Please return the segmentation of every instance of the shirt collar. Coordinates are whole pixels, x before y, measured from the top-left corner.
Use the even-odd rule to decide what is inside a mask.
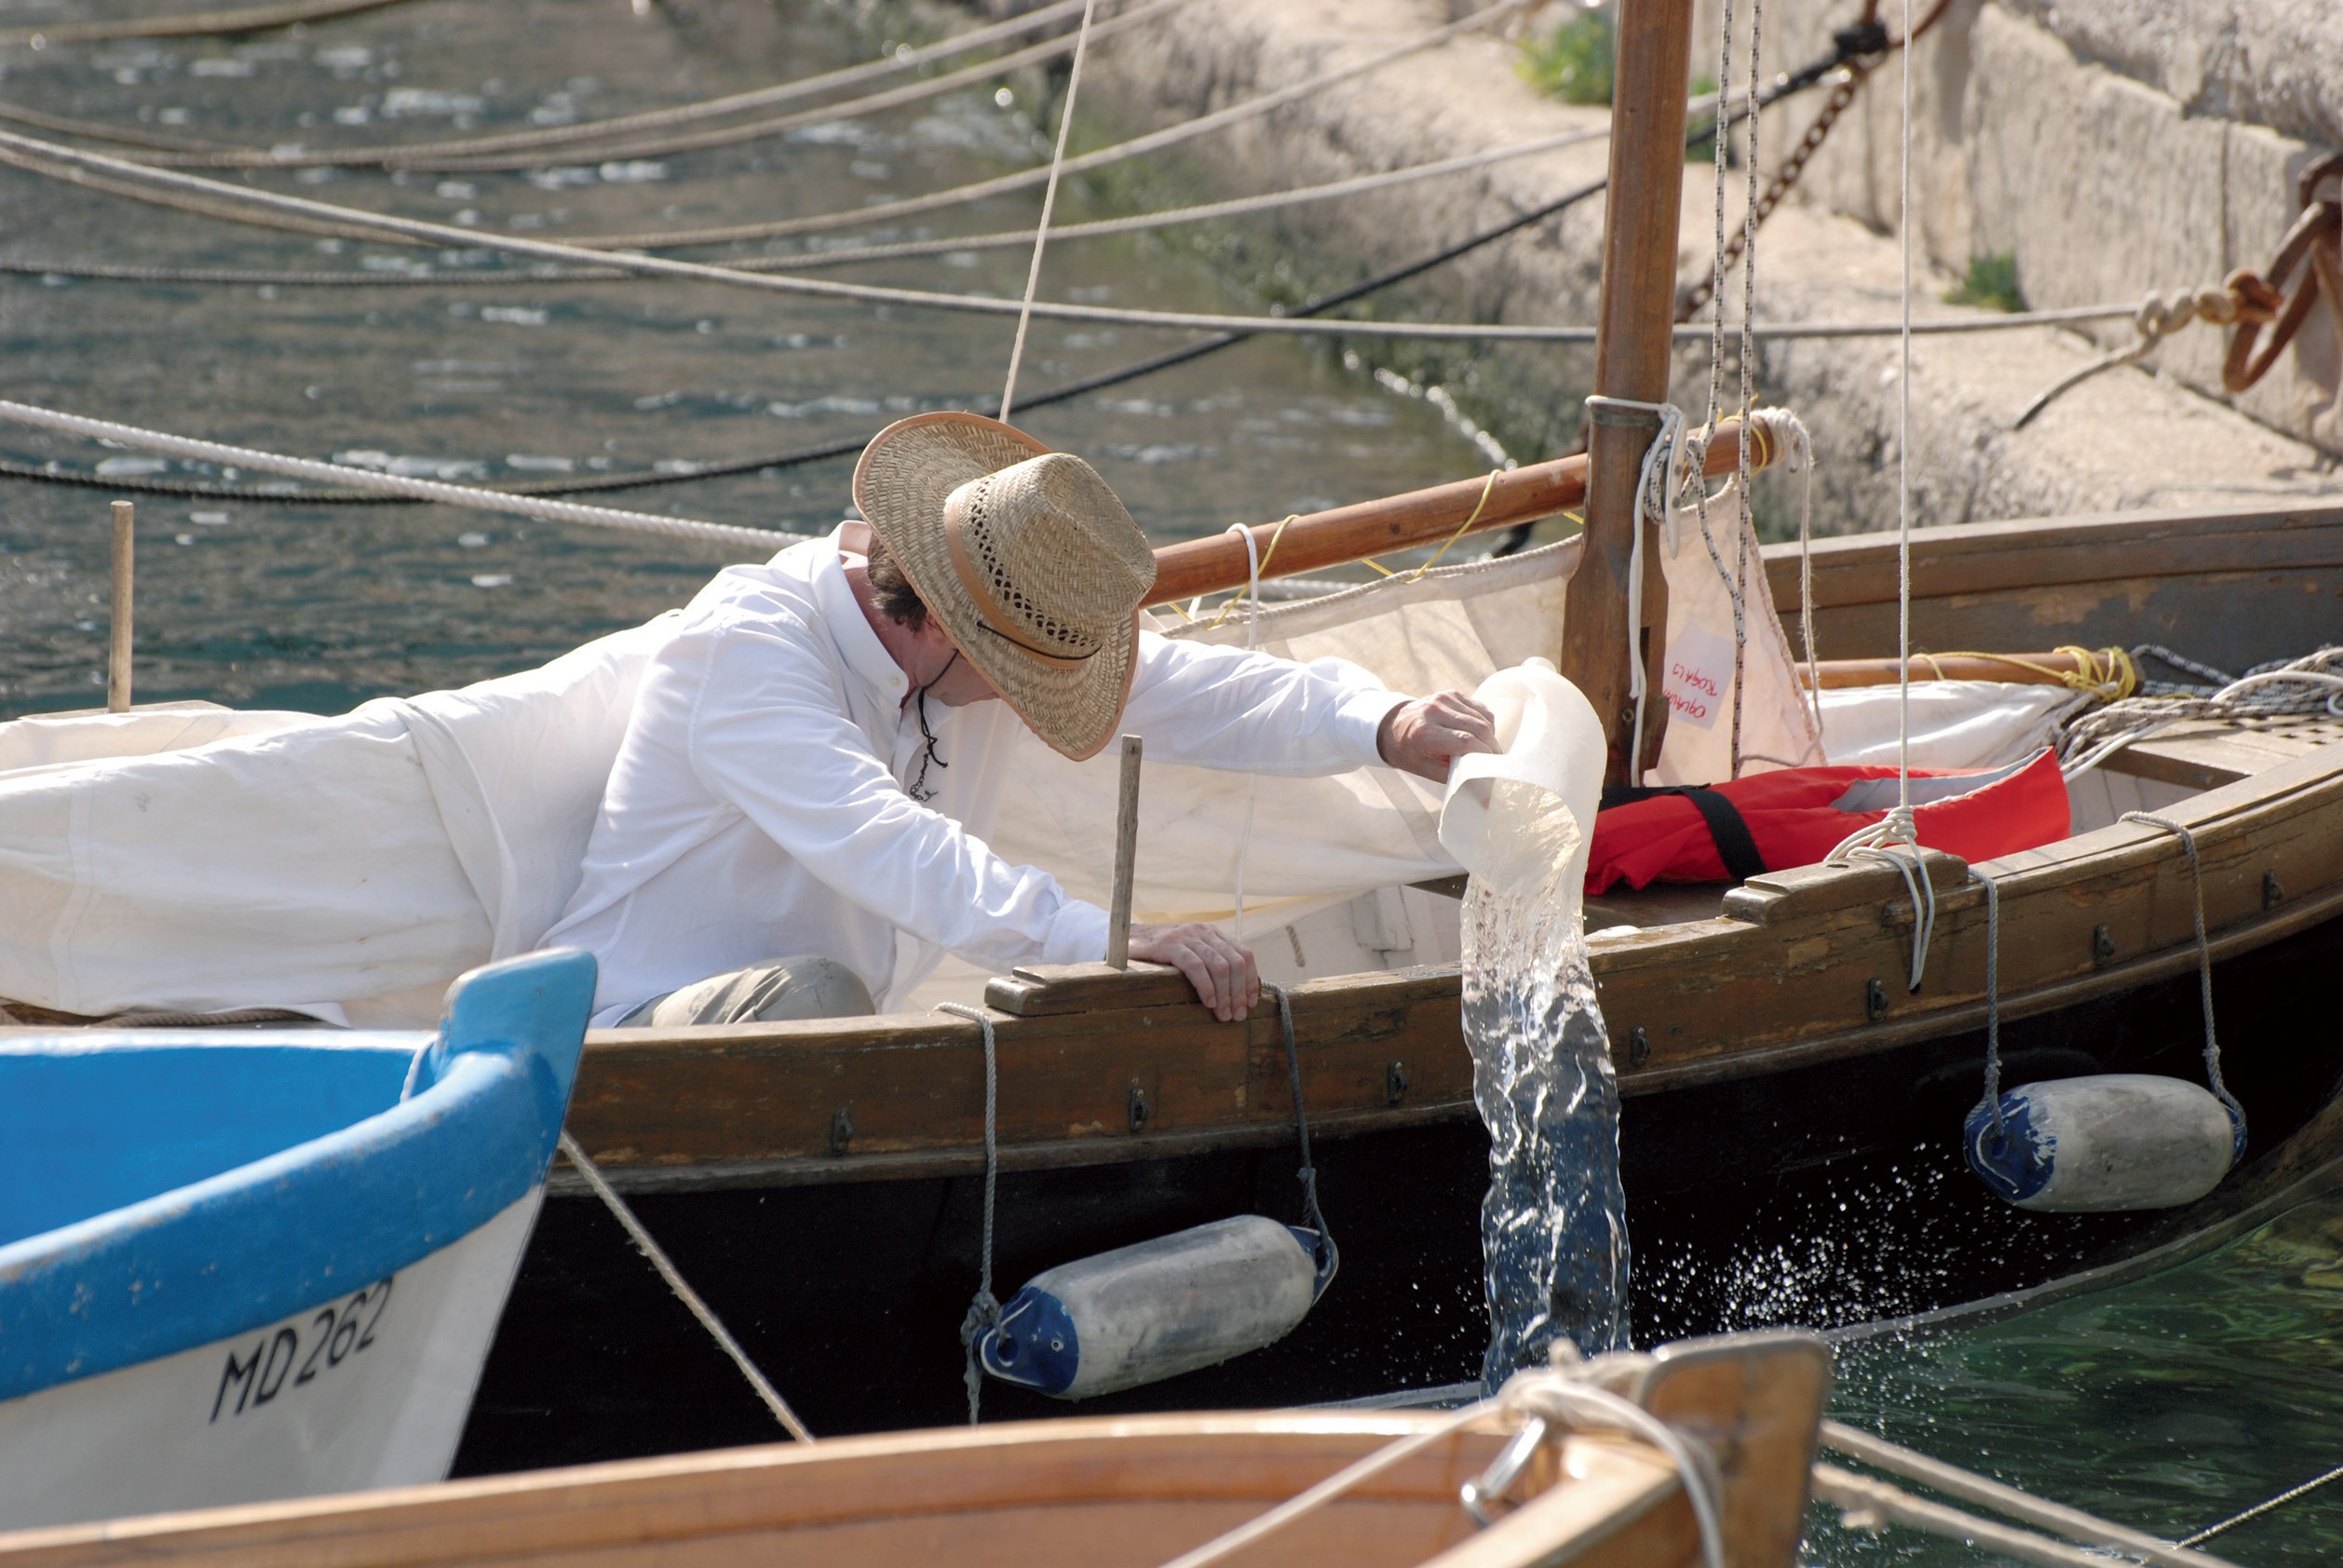
[[[872,628],[852,588],[840,556],[842,528],[823,540],[812,568],[811,585],[822,615],[846,666],[866,686],[885,696],[888,707],[899,706],[909,691],[908,679]]]

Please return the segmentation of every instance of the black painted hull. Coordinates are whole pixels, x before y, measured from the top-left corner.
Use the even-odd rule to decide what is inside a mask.
[[[2036,1216],[2001,1205],[1961,1164],[1957,1128],[1981,1090],[1983,1034],[1965,1033],[1844,1062],[1627,1101],[1620,1136],[1634,1256],[1632,1312],[1635,1343],[1773,1323],[1831,1325],[1930,1309],[2042,1282],[2170,1235],[2174,1215]],[[967,1418],[958,1328],[978,1278],[982,1179],[968,1177],[643,1196],[634,1207],[677,1264],[818,1434],[955,1424]],[[1486,1179],[1486,1139],[1476,1122],[1457,1122],[1318,1142],[1320,1192],[1343,1254],[1343,1273],[1302,1326],[1280,1344],[1209,1370],[1075,1407],[991,1382],[982,1392],[987,1418],[1308,1403],[1477,1378],[1485,1340],[1478,1211]],[[454,1468],[469,1474],[772,1440],[779,1429],[733,1368],[589,1196],[548,1201],[490,1357]],[[1293,1151],[1283,1147],[1010,1174],[999,1181],[994,1288],[1004,1300],[1034,1272],[1067,1260],[1242,1211],[1297,1218]],[[2333,922],[2220,966],[2215,986],[2228,1080],[2250,1113],[2249,1161],[2269,1159],[2331,1099],[2343,1070],[2343,1047],[2302,1014],[2343,969],[2343,922]],[[2006,1084],[2094,1071],[2152,1071],[2200,1078],[2201,1017],[2194,973],[2005,1028]]]

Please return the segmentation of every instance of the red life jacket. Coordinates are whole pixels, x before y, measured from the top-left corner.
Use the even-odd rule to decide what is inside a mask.
[[[1657,882],[1699,883],[1745,879],[1756,873],[1818,863],[1849,834],[1884,818],[1896,800],[1897,769],[1876,765],[1780,769],[1706,788],[1606,791],[1592,838],[1584,892],[1592,897],[1623,882],[1636,889]],[[1913,770],[1914,819],[1920,845],[1975,861],[2057,841],[2070,832],[2069,802],[2055,756],[2046,750],[2026,764],[1993,770]]]

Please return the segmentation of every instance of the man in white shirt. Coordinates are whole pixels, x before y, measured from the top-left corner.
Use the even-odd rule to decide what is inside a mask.
[[[1106,912],[1068,896],[1045,871],[1010,865],[986,847],[1017,730],[1025,726],[1063,754],[1086,759],[1123,728],[1146,735],[1150,759],[1283,775],[1328,774],[1380,762],[1440,780],[1454,755],[1494,748],[1492,716],[1460,692],[1418,700],[1270,656],[1139,633],[1135,615],[1155,575],[1145,537],[1095,470],[996,421],[955,412],[900,421],[874,438],[857,466],[853,495],[867,522],[719,574],[688,606],[645,670],[589,847],[579,887],[546,943],[585,946],[600,961],[597,1025],[713,1023],[861,1014],[910,989],[945,951],[994,966],[1099,960],[1106,948]],[[1252,952],[1208,924],[1132,926],[1131,956],[1176,966],[1220,1019],[1241,1019],[1259,1000]]]

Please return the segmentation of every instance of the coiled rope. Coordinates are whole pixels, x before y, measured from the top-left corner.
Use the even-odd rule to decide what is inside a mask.
[[[2143,682],[2146,695],[2125,696],[2081,715],[2067,725],[2059,741],[2060,761],[2069,780],[2090,771],[2132,744],[2144,740],[2180,722],[2203,721],[2247,724],[2321,716],[2343,718],[2343,644],[2330,644],[2301,657],[2261,666],[2235,679],[2150,644],[2132,651],[2136,673],[2136,659],[2148,656],[2208,678],[2214,689]]]

